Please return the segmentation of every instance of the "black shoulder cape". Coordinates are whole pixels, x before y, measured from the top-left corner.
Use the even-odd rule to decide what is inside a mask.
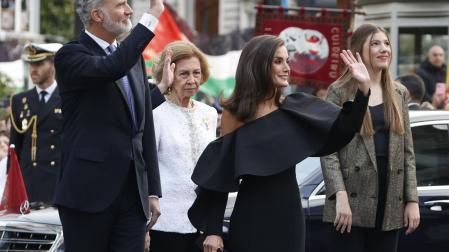
[[[239,186],[239,178],[245,175],[268,176],[277,174],[291,167],[309,156],[318,156],[327,155],[335,152],[350,142],[356,131],[360,129],[369,99],[359,91],[354,102],[346,102],[342,108],[313,96],[303,93],[297,93],[287,96],[282,105],[278,110],[248,123],[234,131],[217,139],[209,144],[200,157],[192,175],[192,180],[201,188],[219,192],[230,192],[237,191]]]

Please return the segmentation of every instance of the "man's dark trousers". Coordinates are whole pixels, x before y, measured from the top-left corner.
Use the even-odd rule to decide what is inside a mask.
[[[64,239],[67,252],[82,252],[93,251],[97,252],[122,251],[144,251],[144,245],[143,241],[146,229],[146,218],[140,203],[139,194],[136,184],[133,165],[131,165],[125,182],[118,197],[109,208],[103,212],[97,213],[92,213],[84,212],[60,206],[58,208],[61,221],[64,226],[70,226],[71,228],[64,229]]]

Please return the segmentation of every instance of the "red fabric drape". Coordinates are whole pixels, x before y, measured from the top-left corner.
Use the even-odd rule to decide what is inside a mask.
[[[9,164],[7,178],[5,185],[5,187],[0,204],[0,210],[4,213],[20,213],[24,214],[29,213],[29,205],[28,198],[20,167],[16,153],[14,148],[10,147],[8,156],[9,160]]]

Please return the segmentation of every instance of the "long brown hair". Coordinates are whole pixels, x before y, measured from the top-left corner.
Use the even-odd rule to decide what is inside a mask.
[[[261,35],[253,38],[246,44],[242,51],[237,67],[235,81],[236,81],[234,90],[229,99],[222,101],[222,106],[229,111],[241,121],[246,122],[254,118],[256,114],[258,105],[262,102],[274,98],[277,106],[280,106],[280,92],[277,91],[273,83],[272,74],[272,63],[276,50],[284,44],[283,40],[276,36],[270,35]]]
[[[395,84],[390,71],[388,68],[382,70],[381,75],[381,83],[384,106],[384,118],[387,129],[388,128],[397,134],[401,135],[404,133],[403,120],[401,110],[398,105],[395,98],[396,93]],[[367,40],[371,40],[374,34],[381,32],[385,34],[390,42],[390,39],[387,31],[381,27],[370,24],[364,24],[355,30],[351,39],[351,50],[354,55],[358,52],[363,56],[363,45]],[[345,101],[351,99],[355,94],[357,90],[357,83],[351,76],[349,69],[346,69],[342,76],[338,79],[336,81],[337,86],[343,88],[343,100]],[[374,131],[369,108],[365,115],[360,134],[368,137],[374,135]],[[371,66],[371,54],[370,56],[370,62],[363,62],[367,66]],[[390,64],[391,62],[391,56],[390,58]]]

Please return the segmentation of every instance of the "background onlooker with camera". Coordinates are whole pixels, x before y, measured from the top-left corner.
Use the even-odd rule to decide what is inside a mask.
[[[434,45],[429,48],[426,60],[422,62],[419,68],[417,69],[416,74],[420,76],[423,80],[425,84],[425,90],[424,101],[434,102],[432,103],[438,107],[436,108],[443,108],[443,96],[445,95],[445,88],[444,91],[444,95],[443,94],[443,88],[437,89],[437,83],[445,83],[446,77],[445,53],[442,47],[438,45]]]

